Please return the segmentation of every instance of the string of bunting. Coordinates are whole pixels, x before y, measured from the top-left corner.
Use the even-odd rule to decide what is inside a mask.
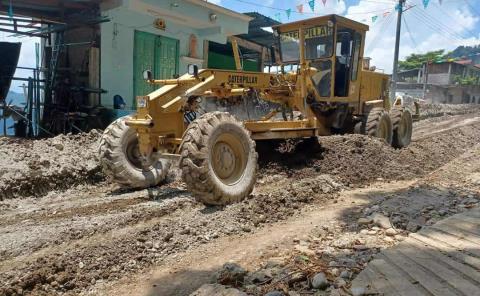
[[[326,6],[328,1],[335,1],[340,2],[341,0],[300,0],[304,3],[298,3],[295,8],[291,8],[285,9],[285,14],[288,20],[289,19],[293,11],[302,15],[309,12],[305,12],[305,5],[307,5],[311,12],[309,13],[315,13],[316,3],[320,1],[323,3],[323,6]],[[388,16],[391,12],[386,10],[385,12],[378,14],[373,15],[370,19],[372,23],[375,23],[381,15],[384,18]],[[274,13],[274,17],[277,21],[281,22],[282,13]],[[423,5],[425,9],[429,6],[430,0],[422,0]],[[395,12],[400,8],[399,4],[395,4]],[[412,7],[412,5],[408,4],[404,8],[408,9]],[[360,21],[363,22],[368,22],[367,18]],[[442,0],[437,0],[440,5],[442,4]]]

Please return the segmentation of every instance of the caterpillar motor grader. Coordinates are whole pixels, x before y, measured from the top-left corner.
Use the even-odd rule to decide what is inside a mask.
[[[329,15],[273,26],[274,33],[278,40],[278,49],[283,70],[276,73],[269,73],[242,71],[237,44],[233,41],[233,52],[238,70],[199,69],[195,66],[189,66],[189,73],[177,78],[156,80],[148,70],[143,74],[147,82],[161,87],[147,95],[136,97],[137,112],[133,115],[117,119],[104,132],[99,148],[102,167],[115,181],[124,186],[136,188],[143,188],[156,185],[164,179],[172,161],[178,161],[184,182],[198,200],[211,205],[227,204],[241,200],[250,194],[256,181],[257,157],[255,141],[278,139],[308,138],[341,133],[359,133],[382,138],[387,143],[399,148],[409,145],[412,132],[412,113],[397,101],[390,105],[388,95],[389,79],[387,75],[373,71],[362,65],[367,60],[363,58],[365,36],[368,26],[337,15]],[[252,104],[264,110],[264,114],[254,119],[248,111],[242,113],[237,111]],[[283,71],[290,66],[291,71]]]

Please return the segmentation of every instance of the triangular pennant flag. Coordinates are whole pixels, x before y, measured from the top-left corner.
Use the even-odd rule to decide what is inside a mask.
[[[289,19],[292,11],[291,9],[287,9],[286,11],[287,19]]]
[[[12,0],[10,0],[8,11],[8,16],[11,18],[13,18],[13,11]]]
[[[276,13],[275,15],[275,19],[280,22],[281,20],[281,14],[280,13]]]
[[[389,14],[391,13],[389,12],[384,12],[383,15],[383,17],[385,17]]]
[[[426,9],[428,5],[430,0],[423,0],[424,9],[425,7]]]
[[[299,4],[301,5],[297,5],[296,7],[299,13],[303,13],[303,4]]]
[[[376,14],[375,16],[372,16],[371,20],[372,18],[372,23],[373,23],[377,20],[378,16]]]
[[[328,0],[322,0],[324,7],[326,5],[326,1]]]
[[[312,11],[314,11],[315,5],[315,1],[314,0],[310,0],[308,3]]]

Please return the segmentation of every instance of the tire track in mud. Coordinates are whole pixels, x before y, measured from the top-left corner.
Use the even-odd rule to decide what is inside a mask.
[[[136,211],[137,216],[124,225],[139,224],[136,229],[123,235],[108,237],[108,230],[105,239],[92,244],[81,244],[87,237],[72,241],[67,253],[53,250],[38,257],[18,262],[15,269],[7,270],[0,275],[0,294],[13,295],[19,291],[34,295],[68,293],[77,294],[102,281],[114,281],[129,274],[137,272],[153,264],[158,264],[167,257],[218,238],[251,231],[265,223],[272,223],[283,220],[297,213],[299,209],[309,205],[334,202],[338,191],[345,187],[341,183],[351,187],[362,186],[381,178],[385,180],[404,179],[422,176],[456,157],[480,140],[479,124],[448,131],[434,140],[420,140],[407,149],[395,150],[383,144],[378,140],[355,135],[321,138],[321,149],[312,153],[298,153],[306,148],[296,147],[297,153],[277,159],[277,153],[270,153],[269,157],[262,160],[260,176],[255,193],[243,202],[225,207],[205,207],[188,198],[178,201],[184,206],[173,211],[165,210],[162,220],[141,225],[158,212]],[[329,172],[334,176],[321,175]]]

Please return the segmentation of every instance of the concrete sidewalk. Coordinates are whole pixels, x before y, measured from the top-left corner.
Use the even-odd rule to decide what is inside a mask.
[[[447,218],[416,233],[411,234],[407,239],[396,246],[379,253],[358,276],[352,283],[352,291],[366,288],[367,293],[383,295],[403,295],[407,296],[422,295],[466,295],[471,296],[480,294],[480,209],[476,208]]]

